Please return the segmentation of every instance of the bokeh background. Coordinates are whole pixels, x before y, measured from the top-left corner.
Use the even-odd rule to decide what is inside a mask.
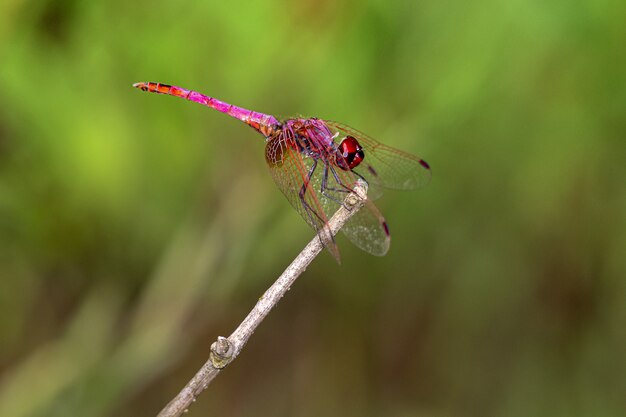
[[[313,235],[274,185],[265,166],[262,137],[232,118],[176,98],[145,94],[130,87],[134,81],[158,81],[192,88],[238,105],[279,116],[310,115],[343,121],[391,145],[423,156],[434,169],[430,186],[412,193],[389,192],[378,202],[393,232],[391,251],[383,258],[371,257],[340,237],[341,267],[326,252],[316,260],[258,330],[240,357],[215,380],[189,411],[189,416],[622,416],[626,414],[626,42],[626,6],[620,1],[353,1],[171,2],[4,0],[0,3],[0,416],[154,416],[206,360],[211,342],[219,335],[229,335],[259,297]]]

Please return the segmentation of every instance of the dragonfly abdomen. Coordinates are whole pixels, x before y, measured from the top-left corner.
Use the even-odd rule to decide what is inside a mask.
[[[176,86],[161,83],[149,82],[139,82],[132,85],[144,91],[180,97],[207,106],[220,112],[225,113],[247,124],[265,136],[267,137],[281,124],[273,116],[253,111],[233,105],[195,91],[186,89]]]

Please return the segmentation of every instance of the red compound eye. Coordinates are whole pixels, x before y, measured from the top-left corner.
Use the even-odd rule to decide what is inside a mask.
[[[342,140],[338,147],[337,151],[340,157],[338,160],[342,162],[339,163],[340,168],[345,170],[352,169],[358,166],[363,160],[365,156],[363,151],[357,139],[351,136],[347,136],[346,138]]]

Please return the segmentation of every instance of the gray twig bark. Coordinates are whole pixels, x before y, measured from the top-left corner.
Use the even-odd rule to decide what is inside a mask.
[[[316,236],[293,261],[282,274],[263,295],[248,315],[232,334],[227,338],[221,336],[211,345],[209,359],[196,374],[168,405],[159,413],[157,417],[170,417],[181,416],[215,377],[219,372],[237,357],[255,330],[271,310],[289,289],[298,277],[321,251],[325,248],[320,237]],[[328,223],[331,232],[333,237],[343,226],[365,203],[367,196],[367,184],[359,179],[352,193],[348,194],[341,206]]]

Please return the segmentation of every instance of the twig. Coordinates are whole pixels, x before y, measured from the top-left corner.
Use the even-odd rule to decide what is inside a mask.
[[[320,237],[316,236],[303,250],[264,294],[244,320],[228,338],[220,337],[211,345],[209,359],[172,401],[159,413],[157,417],[175,417],[187,412],[188,408],[200,393],[207,388],[209,384],[219,372],[237,357],[257,327],[288,290],[298,277],[321,251],[324,247]],[[365,204],[367,192],[367,184],[359,179],[353,191],[345,199],[343,204],[330,220],[328,224],[333,237],[350,218]]]

